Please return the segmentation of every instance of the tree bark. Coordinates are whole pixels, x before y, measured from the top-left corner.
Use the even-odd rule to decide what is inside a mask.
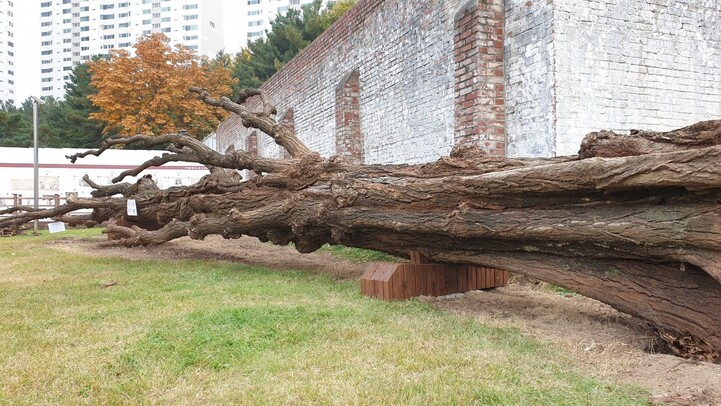
[[[423,165],[353,165],[338,157],[326,159],[306,148],[288,127],[274,120],[275,109],[260,90],[241,92],[241,103],[252,97],[261,97],[263,111],[253,111],[226,98],[213,99],[202,88],[191,89],[207,102],[240,114],[244,124],[267,133],[293,157],[287,160],[264,158],[231,149],[221,154],[184,134],[111,138],[98,150],[75,155],[72,160],[91,154],[98,155],[108,148],[137,142],[150,147],[167,143],[169,152],[115,178],[115,183],[148,167],[174,161],[204,163],[212,173],[193,186],[159,190],[151,179],[143,178],[135,184],[96,186],[96,198],[72,200],[67,206],[43,213],[28,211],[0,220],[0,227],[16,227],[35,218],[61,216],[79,208],[93,208],[95,221],[122,217],[133,226],[110,225],[106,231],[119,238],[109,244],[137,245],[160,244],[185,235],[198,240],[215,233],[231,239],[247,235],[278,244],[294,243],[299,252],[312,252],[327,243],[374,249],[403,257],[416,250],[434,261],[480,265],[522,273],[587,295],[654,324],[672,351],[684,356],[718,360],[721,347],[721,184],[721,121],[709,121],[667,133],[636,131],[626,137],[606,132],[588,134],[578,156],[543,159],[507,159],[485,156],[475,147],[457,147],[449,157]],[[137,200],[138,217],[123,216],[127,197]],[[252,180],[242,181],[237,170],[249,170],[257,174]],[[116,194],[124,197],[100,197]]]

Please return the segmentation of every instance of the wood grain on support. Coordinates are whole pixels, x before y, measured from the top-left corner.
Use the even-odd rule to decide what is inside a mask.
[[[420,296],[443,296],[456,293],[462,293],[474,290],[489,289],[506,285],[508,281],[508,272],[503,270],[463,264],[431,264],[419,251],[410,251],[411,263],[376,263],[370,264],[361,279],[361,291],[363,295],[389,301],[396,300],[403,300]]]

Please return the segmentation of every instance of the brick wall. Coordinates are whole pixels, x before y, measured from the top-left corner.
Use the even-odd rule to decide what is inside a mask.
[[[577,152],[581,134],[604,128],[625,131],[632,129],[670,129],[721,116],[721,2],[714,0],[648,0],[640,1],[596,0],[594,7],[588,7],[586,0],[556,0],[556,29],[557,153],[563,155]]]
[[[492,153],[513,156],[550,156],[576,153],[583,135],[597,129],[672,128],[721,115],[721,7],[721,2],[706,0],[465,0],[359,0],[358,4],[263,86],[282,113],[293,109],[295,132],[309,147],[325,156],[345,154],[367,163],[417,163],[431,161],[449,153],[455,142],[474,142]],[[230,144],[243,148],[250,133],[233,117],[218,128],[217,145],[222,152]],[[258,154],[281,158],[281,151],[268,136],[258,136]],[[343,82],[357,73],[358,95],[337,91]],[[499,40],[505,37],[502,54]]]
[[[470,2],[462,0],[360,0],[354,8],[282,69],[263,86],[281,113],[293,107],[296,133],[309,147],[325,156],[344,154],[353,149],[352,156],[367,163],[414,163],[431,161],[449,153],[455,141],[456,134],[454,37],[457,13]],[[492,98],[473,107],[476,112],[493,109],[488,131],[492,136],[472,136],[474,141],[494,140],[487,148],[502,151],[503,143],[502,106],[495,104],[503,90],[489,81],[493,93]],[[229,145],[244,146],[249,131],[243,128],[237,118],[232,118],[220,126],[218,133],[218,149],[223,150]],[[359,91],[357,99],[347,103],[338,99],[337,88],[343,81],[357,73]],[[338,121],[338,109],[346,110],[356,102],[361,139],[345,137],[357,130]],[[491,50],[483,49],[501,69],[503,64],[496,47],[503,25],[502,21],[490,28]],[[258,150],[261,155],[281,157],[280,149],[267,136],[258,138]],[[489,1],[500,4],[498,0],[472,0],[481,4],[482,18],[486,20],[502,14],[502,8],[490,9]],[[477,29],[479,38],[486,32]],[[489,77],[496,77],[495,70]]]
[[[545,0],[506,0],[506,38],[505,42],[506,76],[506,111],[507,155],[512,157],[529,156],[551,157],[555,155],[555,96],[553,62],[554,52],[553,31],[553,3]]]

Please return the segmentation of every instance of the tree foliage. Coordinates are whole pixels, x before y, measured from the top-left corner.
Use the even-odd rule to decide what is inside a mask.
[[[28,120],[25,113],[10,103],[5,103],[0,110],[0,146],[5,147],[28,147],[33,145],[32,121]]]
[[[190,85],[198,85],[218,94],[230,95],[233,81],[227,68],[221,63],[216,63],[197,57],[193,50],[181,45],[170,47],[168,38],[162,34],[154,34],[141,38],[135,45],[135,56],[124,50],[111,50],[110,58],[93,61],[89,66],[92,77],[91,85],[98,91],[88,97],[99,110],[90,114],[90,118],[102,121],[106,124],[104,133],[115,132],[122,135],[173,133],[185,128],[194,137],[202,137],[213,131],[220,121],[227,117],[227,113],[215,107],[207,105],[188,93]]]
[[[90,114],[99,110],[88,99],[89,95],[96,93],[95,89],[90,85],[91,77],[87,64],[80,64],[74,68],[70,76],[70,81],[66,83],[66,100],[58,101],[51,97],[45,99],[45,104],[39,107],[38,115],[39,127],[39,146],[57,148],[92,148],[97,147],[103,142],[103,123],[89,118]],[[31,147],[33,143],[32,114],[33,107],[31,100],[27,98],[19,108],[7,102],[0,110],[0,146],[9,147]]]
[[[354,5],[356,0],[343,0],[328,3],[327,7],[323,8],[321,0],[315,0],[313,3],[303,6],[301,10],[291,8],[286,14],[280,15],[270,24],[272,28],[265,37],[248,42],[247,47],[235,56],[232,75],[239,81],[234,88],[235,93],[244,88],[257,88],[268,79],[337,20],[341,17]]]

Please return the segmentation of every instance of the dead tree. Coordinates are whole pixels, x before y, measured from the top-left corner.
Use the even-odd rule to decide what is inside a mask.
[[[167,145],[168,152],[118,176],[110,186],[95,185],[94,198],[69,200],[68,205],[45,212],[26,211],[0,220],[0,228],[18,227],[37,218],[61,216],[80,208],[92,208],[95,222],[124,217],[132,226],[110,225],[106,231],[118,237],[113,243],[129,246],[159,244],[184,236],[199,240],[214,233],[230,239],[246,235],[278,244],[294,243],[299,253],[311,252],[328,243],[379,250],[402,257],[417,250],[433,261],[481,265],[525,274],[596,299],[653,324],[674,352],[687,356],[718,360],[721,340],[721,121],[710,121],[667,133],[633,131],[629,136],[605,132],[588,134],[578,156],[543,159],[511,159],[488,157],[474,147],[459,147],[437,162],[419,165],[355,165],[336,157],[326,159],[308,149],[287,125],[274,120],[275,108],[260,90],[247,90],[236,103],[226,98],[212,98],[204,89],[192,88],[204,101],[238,114],[245,126],[260,129],[291,155],[287,160],[260,157],[233,149],[220,153],[183,134],[107,139],[101,149],[69,157],[73,161],[89,154],[99,155],[108,147],[137,143],[147,146]],[[118,185],[126,176],[139,174],[148,167],[176,161],[204,163],[212,172],[195,185],[159,190],[151,180]],[[128,198],[137,201],[138,217],[123,216]],[[261,111],[252,111],[244,102],[253,96],[261,99]],[[258,175],[244,182],[236,171],[249,170]]]

